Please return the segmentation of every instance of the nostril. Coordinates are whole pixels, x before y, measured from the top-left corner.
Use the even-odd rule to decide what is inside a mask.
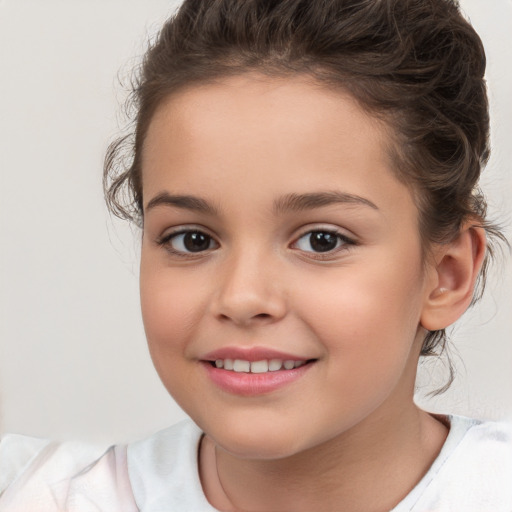
[[[218,318],[222,321],[234,321],[234,323],[242,325],[243,324],[259,323],[263,323],[268,322],[273,320],[273,315],[268,313],[261,313],[252,315],[247,315],[247,317],[243,317],[243,315],[237,315],[233,314],[231,317],[229,314],[221,313]]]
[[[284,303],[281,298],[273,297],[267,297],[248,292],[244,295],[230,295],[226,293],[213,302],[211,307],[211,311],[217,319],[223,322],[230,321],[238,325],[248,325],[252,323],[258,324],[269,323],[278,320],[286,314],[286,308]]]

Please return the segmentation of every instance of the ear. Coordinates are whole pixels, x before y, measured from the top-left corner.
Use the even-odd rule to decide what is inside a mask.
[[[484,229],[467,224],[460,232],[458,237],[450,243],[438,246],[430,271],[433,278],[428,280],[429,284],[420,322],[423,327],[430,331],[443,329],[454,323],[466,310],[469,306],[473,297],[475,283],[482,265],[486,248],[486,238]]]

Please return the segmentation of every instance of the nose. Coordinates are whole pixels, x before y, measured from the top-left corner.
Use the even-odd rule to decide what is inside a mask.
[[[214,314],[220,321],[229,321],[239,326],[273,323],[285,316],[287,311],[287,303],[284,283],[274,262],[262,255],[244,253],[228,259],[218,273],[217,290],[211,305]]]

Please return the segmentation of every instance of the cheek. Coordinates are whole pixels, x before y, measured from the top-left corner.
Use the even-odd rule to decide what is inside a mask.
[[[417,269],[397,266],[391,269],[385,265],[373,264],[359,271],[354,267],[339,270],[338,275],[315,280],[315,285],[303,287],[301,292],[297,288],[296,295],[301,294],[304,312],[303,317],[324,345],[330,356],[341,362],[350,372],[365,368],[368,371],[375,367],[383,364],[391,367],[402,364],[408,356],[418,328],[421,309],[421,277]],[[307,295],[303,290],[310,290]]]
[[[414,346],[418,323],[414,301],[408,289],[402,289],[398,299],[389,295],[379,286],[385,283],[373,280],[368,276],[357,280],[357,286],[352,286],[352,280],[347,278],[344,287],[329,287],[325,294],[320,294],[307,319],[310,328],[323,345],[327,355],[326,359],[325,388],[332,390],[334,404],[339,404],[348,421],[356,422],[380,405],[398,388],[405,393],[412,388],[416,365]],[[335,415],[337,406],[332,407]]]
[[[191,335],[197,322],[201,302],[200,291],[197,286],[190,286],[186,279],[178,272],[173,272],[169,269],[164,268],[160,269],[145,263],[143,259],[141,266],[140,286],[142,315],[147,339],[152,355],[157,355],[182,351]]]
[[[190,370],[191,362],[187,360],[187,348],[194,336],[198,323],[198,318],[202,313],[200,305],[202,302],[198,287],[191,286],[178,272],[172,272],[170,269],[147,265],[143,258],[141,266],[140,285],[142,317],[150,354],[155,368],[162,382],[169,392],[183,408],[187,405],[194,393],[200,394],[200,390],[196,390],[197,384],[194,379],[190,379]],[[187,385],[183,386],[184,381]]]

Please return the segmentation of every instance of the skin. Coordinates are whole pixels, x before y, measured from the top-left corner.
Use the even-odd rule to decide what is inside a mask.
[[[443,423],[415,407],[413,396],[416,369],[425,330],[421,319],[436,319],[432,303],[443,309],[439,298],[467,276],[443,252],[438,258],[448,270],[446,280],[435,265],[423,265],[417,213],[410,190],[395,178],[387,151],[389,129],[366,113],[345,93],[328,91],[305,78],[271,79],[251,73],[188,89],[172,96],[157,109],[148,131],[143,154],[144,224],[140,280],[142,311],[150,352],[163,384],[206,434],[201,445],[200,474],[207,499],[219,510],[270,511],[338,510],[371,512],[390,509],[406,496],[434,461],[448,433]],[[272,393],[248,397],[230,394],[213,385],[200,361],[207,352],[226,346],[267,347],[316,360],[302,378]],[[274,207],[284,196],[319,192],[347,193],[364,201],[341,202],[297,210]],[[161,241],[174,231],[199,229],[212,239],[206,250],[191,254],[184,253],[179,236]],[[169,204],[147,205],[162,194],[194,196],[208,202],[215,212]],[[315,252],[309,242],[309,231],[341,233],[337,248],[326,253]],[[464,239],[470,253],[474,235]]]

